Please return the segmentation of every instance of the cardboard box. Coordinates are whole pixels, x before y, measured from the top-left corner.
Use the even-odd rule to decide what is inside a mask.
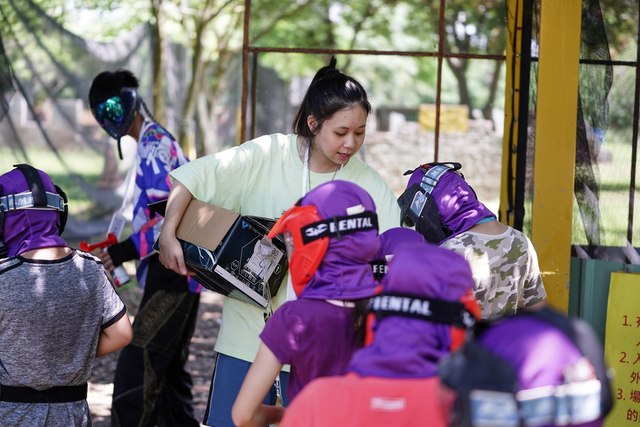
[[[288,267],[285,244],[279,237],[271,241],[265,237],[275,221],[271,219],[251,216],[241,216],[236,212],[194,199],[189,204],[176,232],[176,236],[181,243],[187,268],[195,273],[195,278],[207,289],[266,308],[271,297],[275,295],[285,277]]]

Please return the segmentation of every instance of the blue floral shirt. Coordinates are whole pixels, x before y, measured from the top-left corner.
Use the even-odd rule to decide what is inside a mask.
[[[143,287],[146,282],[149,261],[148,256],[154,253],[153,246],[159,235],[163,219],[160,215],[151,216],[149,204],[167,199],[170,191],[171,185],[168,173],[189,161],[179,145],[168,131],[155,122],[145,122],[137,146],[135,183],[133,200],[132,239],[138,251],[140,258],[136,275],[139,284]],[[189,278],[189,291],[198,293],[201,289],[201,285],[194,280]]]

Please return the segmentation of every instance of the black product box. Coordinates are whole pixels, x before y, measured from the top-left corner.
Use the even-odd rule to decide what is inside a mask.
[[[232,298],[236,298],[263,308],[267,307],[272,296],[276,294],[286,274],[288,266],[285,244],[280,237],[270,240],[266,236],[275,222],[271,219],[251,216],[242,216],[235,212],[194,199],[192,199],[175,233],[183,248],[185,263],[188,269],[195,273],[195,279],[206,288]]]

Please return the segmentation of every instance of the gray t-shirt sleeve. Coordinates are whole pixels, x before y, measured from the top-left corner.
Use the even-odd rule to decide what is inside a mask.
[[[106,274],[104,274],[101,288],[103,295],[103,299],[104,303],[102,317],[101,329],[105,329],[113,324],[126,314],[126,307]]]

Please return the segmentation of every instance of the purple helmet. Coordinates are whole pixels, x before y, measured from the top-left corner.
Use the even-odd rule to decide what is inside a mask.
[[[451,163],[453,167],[443,164],[434,163],[421,166],[414,170],[410,177],[405,191],[398,200],[402,210],[403,222],[414,223],[417,231],[421,232],[427,241],[439,244],[449,237],[465,231],[469,229],[485,218],[496,217],[487,207],[478,200],[476,193],[457,170],[461,167],[459,163]]]
[[[364,189],[349,181],[335,180],[317,186],[304,196],[298,203],[283,214],[273,227],[269,236],[284,234],[288,245],[289,259],[289,268],[294,289],[301,298],[354,300],[370,297],[375,292],[376,286],[369,263],[375,256],[380,245],[378,233],[376,208],[372,198]]]
[[[419,233],[411,229],[402,227],[396,227],[387,230],[380,234],[380,243],[381,241],[380,249],[378,253],[378,258],[384,258],[394,254],[397,248],[403,244],[408,243],[425,243],[424,237]]]
[[[388,263],[393,256],[397,248],[406,243],[425,243],[424,237],[416,231],[409,228],[401,227],[396,227],[387,230],[380,234],[380,248],[374,261],[371,263],[374,276],[376,280],[381,280],[386,272]]]
[[[55,185],[47,174],[28,165],[16,165],[16,168],[0,176],[0,250],[4,249],[5,254],[0,254],[0,258],[5,257],[13,257],[30,250],[41,248],[66,246],[65,242],[60,236],[64,228],[67,214],[66,195]]]
[[[406,243],[398,247],[388,267],[388,271],[382,282],[383,292],[371,301],[370,306],[376,315],[373,343],[355,353],[350,364],[349,370],[364,376],[374,376],[394,378],[424,378],[436,375],[438,363],[441,357],[450,352],[452,324],[430,315],[429,310],[435,312],[437,306],[458,307],[461,321],[463,312],[463,304],[457,304],[472,291],[474,282],[470,268],[466,260],[456,253],[428,243]]]

